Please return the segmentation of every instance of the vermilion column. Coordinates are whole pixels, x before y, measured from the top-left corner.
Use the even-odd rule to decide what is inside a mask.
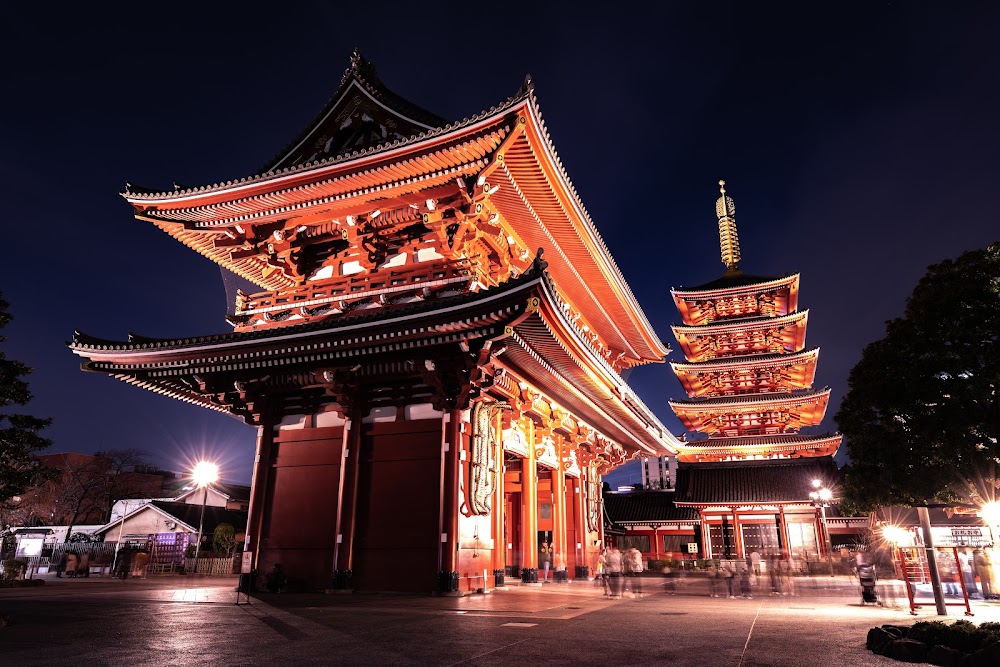
[[[537,539],[537,517],[538,505],[537,482],[537,468],[535,452],[534,431],[534,423],[528,420],[528,456],[522,460],[521,480],[522,540],[522,568],[538,568],[537,555],[538,548]]]
[[[783,554],[786,558],[790,558],[790,547],[788,538],[788,534],[786,518],[784,510],[784,506],[779,506],[779,526],[781,537]]]
[[[567,528],[566,521],[566,503],[565,498],[566,488],[566,477],[560,460],[557,460],[557,466],[551,477],[552,483],[554,531],[553,532],[553,553],[559,555],[559,565],[566,566],[568,562],[567,555],[568,537],[566,533]],[[552,567],[556,567],[556,561],[553,557]]]
[[[704,509],[700,511],[702,531],[702,546],[704,557],[707,559],[715,557],[713,556],[711,544],[711,530],[710,525],[707,519],[707,515]]]
[[[492,507],[492,521],[494,544],[492,566],[494,570],[501,570],[505,568],[506,541],[505,536],[505,520],[506,502],[504,486],[504,457],[503,440],[501,435],[497,440],[494,454],[495,458],[494,493]],[[495,425],[497,434],[502,434],[502,418],[498,413]]]
[[[345,571],[353,570],[353,548],[356,531],[356,521],[358,490],[358,481],[361,453],[361,431],[363,427],[361,419],[349,419],[345,421],[342,445],[340,504],[338,508],[336,542],[334,552],[335,570]]]
[[[738,558],[745,558],[742,531],[742,527],[740,522],[737,508],[733,506],[732,510],[733,516],[734,532],[736,556]]]
[[[263,523],[273,457],[274,429],[272,425],[268,423],[261,427],[258,432],[255,460],[251,486],[252,490],[248,513],[248,518],[245,547],[248,551],[252,551],[252,569],[258,569],[259,563]]]
[[[444,525],[445,530],[443,567],[446,572],[455,572],[458,568],[458,537],[459,485],[461,438],[461,426],[463,419],[463,411],[455,409],[450,411],[450,420],[447,430],[447,441],[448,449],[445,455],[444,478],[444,495],[443,499]]]

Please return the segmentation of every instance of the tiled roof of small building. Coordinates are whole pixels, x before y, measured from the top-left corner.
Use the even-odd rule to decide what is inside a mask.
[[[693,523],[698,521],[698,512],[692,508],[678,507],[673,502],[674,494],[666,491],[634,491],[634,492],[604,495],[604,506],[610,520],[616,524],[633,524],[637,523],[648,524],[675,522]]]
[[[680,504],[705,505],[791,503],[808,503],[813,479],[821,479],[827,487],[835,483],[838,476],[836,465],[830,457],[820,458],[737,462],[682,464],[678,467],[675,502]]]
[[[218,525],[225,523],[232,525],[237,533],[245,532],[248,516],[247,511],[229,510],[221,507],[205,506],[204,511],[204,534],[210,535]],[[197,528],[203,507],[199,504],[189,504],[185,503],[153,500],[150,504],[169,514],[188,525]]]

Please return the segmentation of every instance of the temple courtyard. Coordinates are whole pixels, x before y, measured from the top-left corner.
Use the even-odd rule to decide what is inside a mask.
[[[874,625],[935,619],[933,603],[911,616],[900,587],[889,581],[881,586],[886,605],[860,607],[856,584],[847,576],[797,579],[795,596],[756,595],[751,599],[710,598],[704,580],[682,580],[672,594],[662,589],[660,578],[646,578],[643,598],[608,599],[590,583],[552,584],[457,597],[362,594],[262,594],[237,607],[234,580],[164,577],[141,580],[49,580],[43,587],[0,590],[0,613],[9,618],[9,626],[0,629],[0,664],[16,665],[86,664],[91,665],[282,665],[503,665],[507,664],[776,666],[900,664],[865,650],[865,632]],[[974,621],[1000,620],[1000,603],[973,602]],[[963,608],[949,608],[951,619],[963,618]]]

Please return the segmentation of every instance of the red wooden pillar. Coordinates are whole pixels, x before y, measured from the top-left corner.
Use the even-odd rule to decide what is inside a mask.
[[[551,476],[553,505],[553,556],[552,565],[553,569],[558,566],[567,566],[568,561],[567,556],[568,537],[566,533],[567,528],[566,517],[565,489],[566,485],[566,477],[561,462],[561,457],[559,455],[556,467]]]
[[[497,440],[494,454],[495,458],[494,492],[492,506],[492,528],[494,544],[492,562],[492,570],[501,570],[505,569],[506,539],[505,533],[506,519],[505,514],[506,510],[503,439],[501,435]],[[497,433],[502,434],[502,417],[499,413],[496,417],[495,428]]]
[[[702,530],[702,551],[706,559],[713,558],[711,543],[711,530],[707,515],[704,509],[700,510]]]
[[[784,510],[784,506],[779,506],[779,525],[783,550],[783,554],[786,558],[790,558],[790,547],[788,539],[788,534],[786,518]]]
[[[458,568],[458,555],[459,533],[458,528],[461,434],[463,410],[452,409],[450,413],[450,419],[446,431],[447,435],[445,443],[442,508],[444,533],[441,538],[443,545],[442,571],[456,572]]]
[[[537,479],[537,466],[535,453],[534,428],[534,423],[529,419],[528,456],[522,460],[521,481],[522,522],[521,557],[522,568],[538,568],[537,518],[538,504]]]
[[[258,569],[267,495],[269,488],[274,451],[274,428],[269,422],[259,428],[256,446],[256,452],[251,487],[251,496],[249,505],[245,549],[252,552],[252,569]]]
[[[738,508],[734,507],[732,508],[736,556],[741,559],[745,558],[742,531],[742,527],[739,520]]]
[[[340,478],[340,501],[338,505],[336,539],[334,550],[334,569],[343,571],[353,570],[353,550],[356,527],[358,488],[358,482],[361,454],[361,433],[363,426],[360,419],[346,419],[342,442],[342,461]]]

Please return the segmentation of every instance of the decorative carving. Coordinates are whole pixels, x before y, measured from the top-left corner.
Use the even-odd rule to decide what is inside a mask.
[[[596,462],[592,462],[588,468],[587,473],[587,523],[590,531],[599,531],[601,526],[601,509],[603,500],[601,492],[600,476],[598,472],[598,466]]]
[[[497,412],[511,407],[508,403],[480,401],[473,408],[472,414],[473,430],[471,445],[470,477],[468,506],[469,512],[473,515],[488,515],[492,509],[492,497],[495,489],[496,467],[496,459],[495,455],[497,430],[495,426],[495,420]]]

